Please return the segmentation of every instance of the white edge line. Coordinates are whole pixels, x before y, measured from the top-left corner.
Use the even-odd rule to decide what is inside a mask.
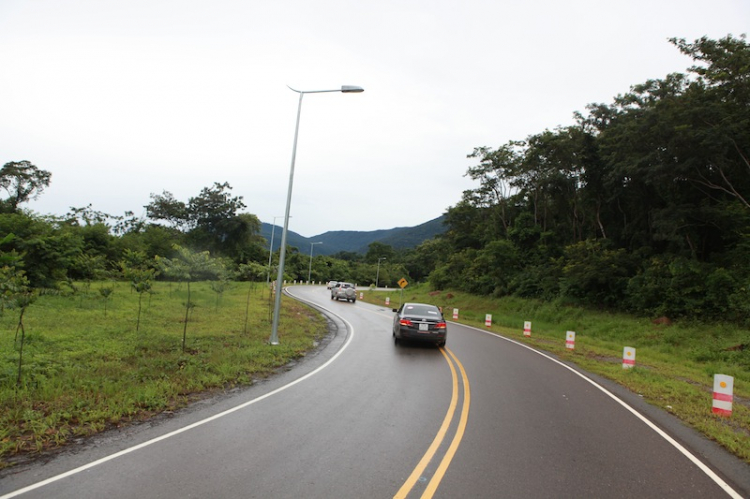
[[[536,349],[518,341],[508,338],[499,334],[481,329],[476,327],[454,322],[450,323],[465,327],[499,338],[525,348],[567,369],[592,385],[607,395],[634,415],[679,451],[699,468],[731,497],[734,499],[742,499],[744,498],[712,470],[687,449],[631,406],[611,392],[596,382],[564,363]]]
[[[66,472],[49,478],[1,496],[0,499],[10,499],[79,473],[138,450],[172,437],[225,416],[254,404],[281,392],[311,377],[326,368],[338,358],[350,344],[354,335],[353,326],[346,320],[325,307],[315,304],[315,306],[335,315],[345,322],[350,332],[348,339],[339,351],[325,363],[309,373],[285,385],[259,397],[222,412],[179,429],[152,439],[137,445],[120,451]]]

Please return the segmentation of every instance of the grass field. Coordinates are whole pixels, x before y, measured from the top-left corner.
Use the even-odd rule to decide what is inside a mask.
[[[70,296],[43,295],[27,309],[23,317],[25,336],[20,384],[18,378],[21,333],[18,329],[19,314],[17,310],[5,309],[0,317],[0,468],[9,465],[15,457],[63,445],[70,440],[147,418],[164,411],[177,409],[209,391],[252,383],[309,351],[327,330],[324,319],[316,312],[284,297],[279,328],[280,346],[269,346],[268,341],[271,332],[269,294],[263,283],[234,283],[219,296],[206,282],[192,283],[185,352],[182,347],[186,310],[187,284],[156,282],[152,293],[141,296],[141,313],[138,321],[139,295],[131,291],[128,283],[92,283],[87,292],[81,284],[78,294]],[[98,289],[114,285],[114,290],[106,304]]]
[[[442,307],[447,318],[451,320],[453,309],[459,308],[458,322],[486,329],[485,315],[492,314],[492,331],[555,355],[562,360],[571,362],[586,370],[613,380],[644,397],[648,402],[669,412],[750,464],[750,332],[734,326],[687,324],[657,325],[650,320],[619,314],[587,311],[579,308],[510,297],[501,299],[475,296],[459,292],[430,292],[426,286],[409,286],[403,291],[365,291],[363,301],[382,305],[388,297],[392,307],[398,307],[402,300],[432,303]],[[712,414],[713,377],[716,373],[734,376],[734,395],[733,412],[729,419]],[[623,350],[625,346],[636,348],[636,366],[632,369],[622,368]],[[566,333],[570,330],[576,333],[574,351],[565,347]],[[532,322],[531,338],[523,337],[524,321]],[[731,348],[746,345],[745,349]]]

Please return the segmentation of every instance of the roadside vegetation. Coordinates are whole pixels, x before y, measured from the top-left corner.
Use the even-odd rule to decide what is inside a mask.
[[[430,291],[429,286],[407,286],[402,295],[399,289],[388,291],[364,291],[362,301],[383,305],[388,297],[392,308],[398,307],[402,300],[432,303],[442,307],[447,320],[451,320],[453,309],[459,308],[458,322],[491,331],[554,355],[562,361],[572,363],[588,371],[612,380],[626,387],[652,404],[670,413],[750,464],[750,351],[741,347],[747,340],[747,330],[730,324],[708,326],[692,322],[658,323],[629,315],[598,312],[563,304],[511,297],[497,298],[477,296],[458,291]],[[718,373],[735,377],[733,412],[729,419],[712,414],[713,375]],[[623,350],[625,346],[636,348],[636,366],[631,369],[622,369]],[[574,351],[564,347],[567,330],[576,331]],[[532,337],[524,337],[524,321],[532,321]],[[485,327],[485,314],[492,314],[492,327]],[[447,347],[451,347],[450,332]]]
[[[207,281],[191,282],[188,333],[184,330],[188,283],[155,282],[145,297],[126,282],[99,281],[91,283],[87,291],[41,295],[25,310],[23,321],[25,332],[23,362],[19,364],[20,334],[14,338],[19,319],[20,309],[5,309],[0,320],[0,469],[21,457],[58,447],[104,430],[145,420],[155,415],[184,407],[191,401],[235,387],[248,385],[305,354],[327,330],[324,319],[312,310],[285,297],[280,320],[280,345],[270,347],[269,292],[264,283],[234,282],[227,284],[218,302],[216,292]],[[102,289],[111,289],[105,298]]]

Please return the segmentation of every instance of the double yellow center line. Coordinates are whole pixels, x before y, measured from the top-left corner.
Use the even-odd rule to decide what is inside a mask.
[[[454,419],[459,402],[460,394],[458,378],[456,367],[460,371],[463,391],[463,401],[459,421],[452,442],[444,454],[440,463],[421,496],[422,499],[432,498],[438,487],[452,459],[456,452],[464,434],[468,418],[470,402],[470,388],[468,378],[462,365],[455,355],[447,348],[439,349],[448,362],[452,376],[452,397],[448,410],[441,426],[434,440],[416,467],[396,494],[393,499],[405,499],[413,491],[415,484],[419,481],[428,465],[436,458],[436,454],[443,443]]]

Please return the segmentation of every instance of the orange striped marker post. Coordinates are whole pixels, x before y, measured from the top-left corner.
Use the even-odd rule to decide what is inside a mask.
[[[529,321],[525,321],[524,324],[524,336],[529,337],[531,336],[531,322]]]
[[[485,321],[486,328],[487,327],[491,327],[492,321],[492,315],[490,314],[486,314]]]
[[[359,299],[363,299],[363,292],[360,292]]]
[[[389,305],[390,303],[390,299],[391,298],[387,297],[386,296],[385,305]]]
[[[457,320],[459,316],[459,309],[454,307],[452,317],[455,320]]]
[[[623,354],[623,361],[622,366],[624,369],[633,368],[635,365],[636,349],[631,347],[624,347]]]
[[[721,416],[730,417],[732,413],[733,391],[733,377],[727,375],[715,374],[714,380],[712,412]]]
[[[575,332],[573,331],[567,331],[566,340],[566,345],[565,345],[567,349],[575,349]]]

